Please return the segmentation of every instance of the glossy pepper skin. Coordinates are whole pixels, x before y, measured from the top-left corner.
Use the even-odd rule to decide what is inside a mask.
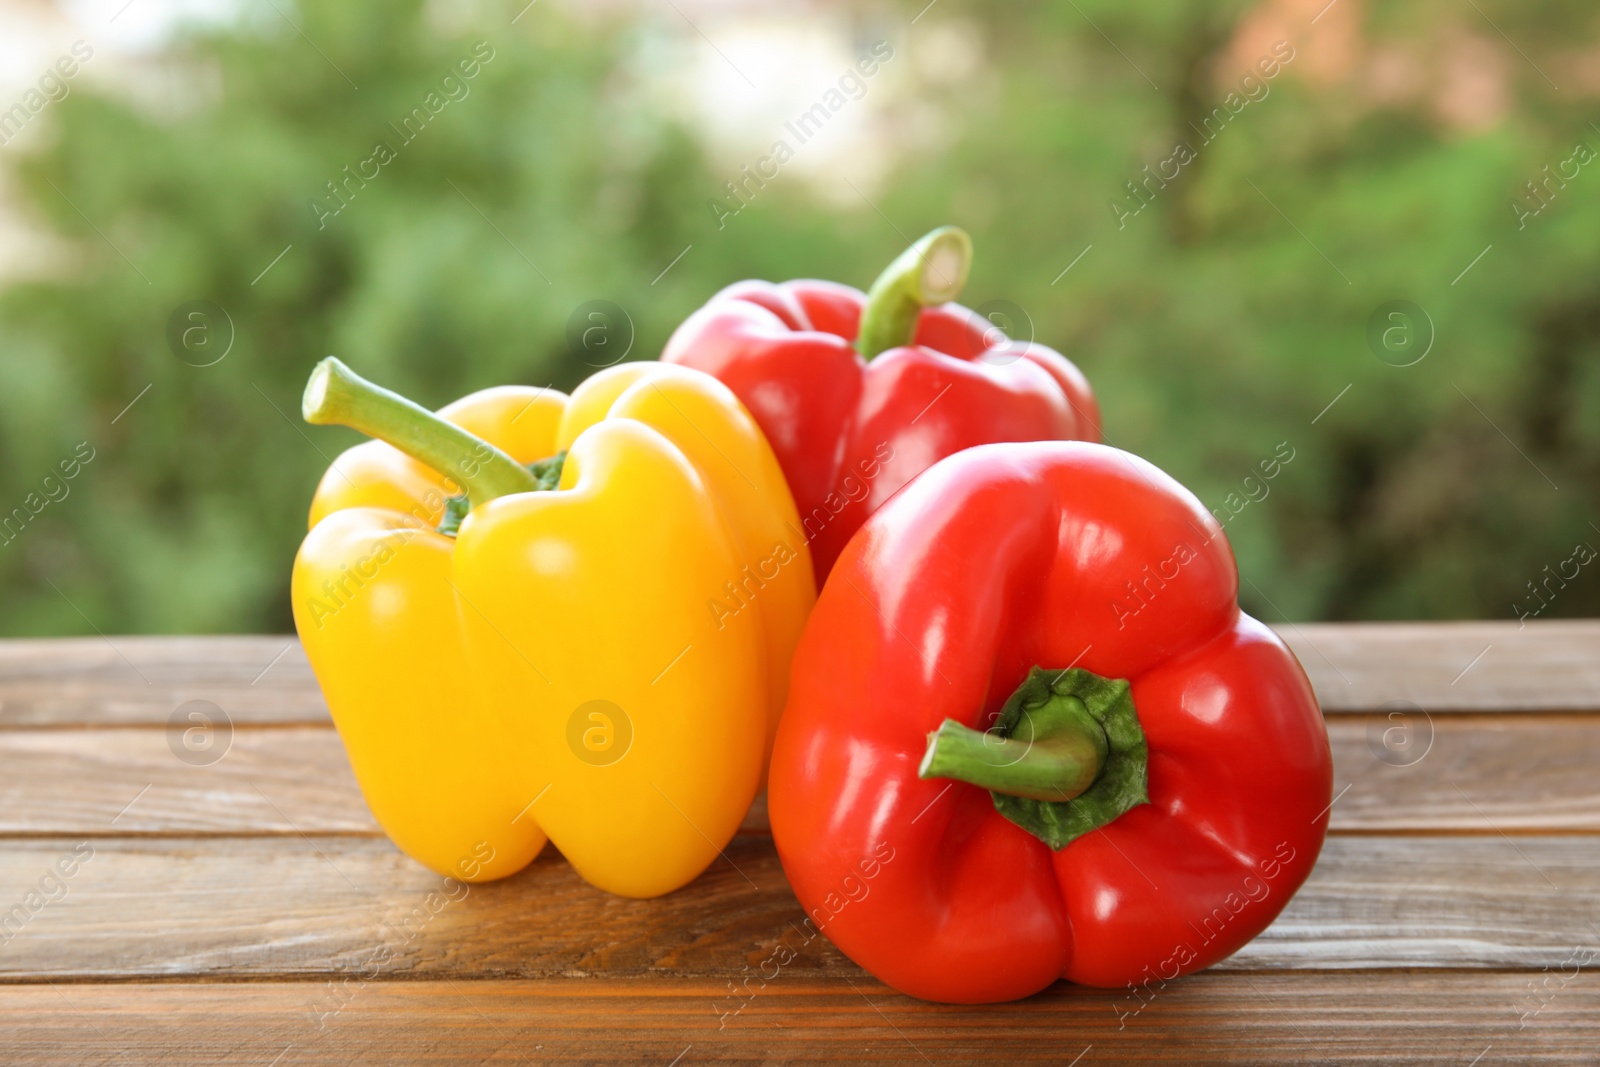
[[[1332,779],[1326,728],[1299,663],[1268,628],[1238,611],[1236,565],[1219,526],[1191,494],[1147,462],[1108,447],[1084,443],[989,444],[934,465],[868,521],[841,557],[801,639],[772,769],[769,803],[773,833],[786,873],[812,922],[852,959],[901,992],[940,1002],[991,1002],[1025,997],[1062,978],[1095,987],[1135,987],[1143,997],[1165,982],[1228,956],[1267,926],[1309,874],[1326,831]],[[1126,679],[1143,737],[1148,799],[1057,849],[1001,813],[1002,792],[929,773],[932,746],[950,731],[1023,752],[996,762],[1027,764],[1034,749],[991,732],[1002,703],[1031,683],[1035,667],[1056,678],[1086,671],[1105,679]]]
[[[1043,344],[1012,342],[986,318],[950,302],[964,281],[970,244],[962,232],[946,227],[928,235],[885,272],[871,296],[895,296],[893,281],[917,280],[934,290],[918,294],[919,313],[904,320],[903,339],[886,330],[865,346],[858,334],[869,296],[850,286],[826,281],[741,281],[722,290],[676,329],[660,358],[714,374],[740,397],[768,437],[787,478],[812,546],[819,584],[853,534],[890,496],[933,462],[962,449],[989,442],[1058,439],[1099,440],[1100,416],[1089,382],[1074,364]],[[950,248],[942,279],[939,256],[926,251],[943,240]],[[904,271],[925,266],[933,277],[918,279]]]
[[[651,897],[682,886],[705,868],[737,829],[761,780],[786,686],[789,657],[815,593],[807,550],[794,538],[795,512],[777,464],[757,427],[729,391],[707,375],[657,364],[627,364],[596,374],[569,398],[550,390],[503,386],[471,395],[440,411],[445,421],[472,432],[450,484],[439,470],[379,440],[359,445],[339,457],[319,486],[292,582],[296,623],[365,796],[379,823],[403,851],[438,872],[474,881],[504,876],[529,863],[548,837],[590,883],[624,896]],[[558,484],[528,491],[483,489],[486,471],[529,475],[523,465],[563,453]],[[448,496],[464,484],[472,506],[453,538],[437,531]],[[373,389],[340,366],[337,375]]]

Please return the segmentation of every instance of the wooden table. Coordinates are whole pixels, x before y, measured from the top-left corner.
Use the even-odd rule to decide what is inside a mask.
[[[1269,931],[1232,958],[1144,1001],[1061,984],[1023,1003],[981,1008],[940,1007],[897,996],[818,939],[807,943],[758,805],[722,861],[686,890],[646,903],[613,898],[585,885],[552,850],[518,876],[462,894],[395,852],[367,814],[300,648],[288,637],[82,639],[0,642],[0,1062],[7,1064],[465,1064],[785,1062],[840,1059],[861,1063],[1357,1062],[1387,1057],[1452,1065],[1600,1063],[1600,622],[1283,626],[1313,680],[1326,712],[1337,768],[1331,834],[1313,877]],[[731,987],[786,939],[797,958],[741,999]],[[223,708],[230,726],[183,735],[192,700]]]

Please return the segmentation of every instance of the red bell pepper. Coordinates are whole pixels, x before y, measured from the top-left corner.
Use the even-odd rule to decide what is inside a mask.
[[[794,891],[817,927],[862,967],[903,993],[941,1002],[991,1002],[1028,996],[1062,977],[1088,986],[1131,986],[1130,1011],[1166,982],[1230,955],[1268,925],[1311,871],[1326,830],[1332,783],[1329,743],[1315,696],[1297,660],[1268,628],[1238,611],[1236,564],[1219,525],[1194,496],[1148,462],[1103,445],[1050,442],[984,445],[936,463],[871,518],[844,552],[803,633],[771,768],[769,803],[773,836]]]
[[[907,482],[938,459],[974,445],[1002,441],[1099,438],[1099,410],[1087,380],[1073,363],[1041,344],[1012,341],[980,315],[951,302],[964,285],[971,257],[971,239],[959,228],[945,227],[929,233],[894,261],[865,295],[851,287],[826,281],[741,281],[721,291],[676,329],[660,357],[716,375],[744,402],[770,441],[796,502],[812,552],[819,589],[838,554],[867,517]]]

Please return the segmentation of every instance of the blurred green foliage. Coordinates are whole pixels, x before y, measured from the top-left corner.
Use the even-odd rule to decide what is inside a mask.
[[[630,358],[653,358],[675,324],[720,286],[742,277],[828,276],[863,286],[911,237],[945,221],[967,226],[979,252],[966,303],[1007,300],[1027,311],[1035,336],[1079,361],[1102,397],[1109,440],[1156,461],[1228,518],[1247,608],[1269,619],[1507,616],[1540,607],[1527,587],[1599,534],[1592,505],[1600,475],[1600,167],[1586,167],[1520,228],[1509,203],[1583,141],[1600,148],[1593,96],[1553,91],[1540,70],[1595,33],[1594,13],[1580,3],[1484,4],[1498,31],[1471,10],[1426,0],[1365,15],[1357,0],[1319,26],[1288,20],[1295,59],[1209,143],[1194,130],[1247,71],[1235,44],[1266,8],[1232,2],[991,6],[945,0],[916,25],[884,8],[858,18],[907,57],[940,25],[975,36],[984,61],[896,108],[938,108],[940,136],[901,153],[870,204],[834,208],[787,172],[720,230],[707,204],[728,177],[636,74],[649,35],[683,30],[641,10],[575,20],[544,4],[509,26],[516,7],[483,9],[481,27],[443,28],[421,3],[362,0],[295,12],[304,37],[268,4],[228,30],[183,35],[169,47],[172,68],[215,93],[161,104],[80,86],[51,112],[56,135],[42,152],[6,158],[30,209],[75,250],[60,278],[12,285],[0,298],[0,509],[18,507],[85,440],[96,456],[0,553],[5,634],[288,630],[287,576],[316,478],[354,434],[300,425],[297,399],[311,364],[328,353],[427,404],[505,380],[569,388],[590,370],[567,343],[568,316],[596,297],[625,307],[638,331]],[[1506,113],[1468,131],[1417,97],[1376,100],[1365,77],[1316,77],[1325,35],[1354,29],[1362,46],[1438,69],[1461,33],[1491,42],[1502,56]],[[225,307],[236,336],[225,360],[198,368],[176,359],[165,338],[172,310],[197,299]],[[1421,305],[1438,333],[1425,359],[1404,368],[1377,358],[1366,337],[1374,310],[1397,299]],[[494,55],[408,144],[390,130],[485,39]],[[397,154],[320,228],[309,205],[381,140]],[[1121,225],[1110,205],[1182,140],[1196,156]],[[1600,585],[1589,567],[1553,595],[1543,617],[1597,613]],[[1267,483],[1245,482],[1287,442],[1294,458]]]

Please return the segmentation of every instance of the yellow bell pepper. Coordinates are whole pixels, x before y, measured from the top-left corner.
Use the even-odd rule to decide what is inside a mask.
[[[310,423],[349,425],[377,438],[342,453],[319,484],[291,583],[295,621],[368,805],[401,850],[439,873],[474,881],[503,877],[531,862],[548,836],[584,878],[600,888],[633,897],[657,896],[688,883],[715,858],[736,830],[761,783],[786,691],[789,660],[815,596],[811,560],[785,480],[767,441],[734,395],[709,375],[656,362],[619,365],[591,377],[568,398],[551,390],[501,386],[468,396],[434,414],[367,382],[332,357],[317,365],[307,389],[303,412]]]

